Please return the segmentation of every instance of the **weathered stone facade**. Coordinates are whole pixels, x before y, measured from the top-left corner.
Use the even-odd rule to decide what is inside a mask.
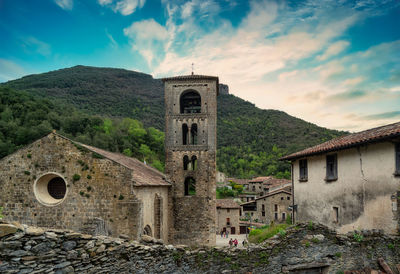
[[[240,234],[240,227],[239,223],[240,213],[240,207],[237,203],[230,199],[217,199],[217,232],[219,233],[227,231],[229,234]]]
[[[370,270],[384,270],[382,261],[396,273],[400,270],[400,238],[384,236],[377,231],[366,231],[362,234],[364,238],[356,238],[351,234],[347,236],[336,233],[316,224],[312,226],[300,224],[289,229],[284,236],[271,238],[259,246],[251,245],[246,248],[205,248],[181,246],[163,245],[161,240],[156,240],[143,236],[141,242],[131,241],[101,236],[95,236],[80,234],[75,232],[50,229],[46,231],[32,227],[4,224],[0,224],[0,273],[138,273],[291,273],[377,273]],[[366,272],[349,272],[362,269]]]
[[[124,235],[137,240],[144,232],[144,228],[148,226],[152,235],[168,241],[168,194],[169,184],[164,180],[163,175],[135,159],[115,154],[74,142],[56,133],[52,133],[0,160],[0,205],[3,209],[4,219],[42,227],[48,227],[73,230],[85,233],[117,236]],[[137,176],[145,177],[143,172],[148,172],[149,176],[147,180]],[[155,203],[156,196],[161,198],[161,203]],[[56,198],[50,195],[50,191],[55,191]],[[55,188],[50,187],[54,182]]]
[[[165,134],[166,166],[165,171],[172,184],[170,206],[171,204],[170,217],[171,221],[170,230],[170,238],[172,242],[182,244],[192,244],[215,245],[216,191],[216,133],[218,78],[209,76],[190,75],[167,78],[163,79],[165,86],[165,98],[166,120]]]

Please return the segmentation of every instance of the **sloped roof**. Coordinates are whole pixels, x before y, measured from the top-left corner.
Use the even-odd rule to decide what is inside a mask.
[[[281,158],[281,160],[292,160],[303,157],[308,156],[320,154],[328,152],[340,150],[358,146],[367,143],[377,142],[387,140],[396,137],[400,137],[400,122],[396,123],[374,128],[341,137],[336,138],[326,142],[303,150],[286,156]]]
[[[265,185],[266,185],[274,187],[287,184],[292,182],[290,181],[292,180],[284,179],[280,179],[272,177],[262,183]]]
[[[226,177],[225,182],[227,182],[231,181],[241,185],[248,184],[250,180],[251,179],[243,179],[231,178],[227,178]]]
[[[283,193],[281,192],[288,194],[288,195],[292,195],[292,193],[284,189],[279,189],[281,190],[275,190],[277,191],[270,192],[265,195],[259,197],[254,200],[247,202],[241,204],[241,206],[250,204],[254,203],[258,200],[272,196],[277,195],[275,194]]]
[[[254,178],[250,180],[248,181],[250,182],[263,182],[272,178],[274,177],[270,176],[261,176],[259,177]]]
[[[74,143],[78,144],[83,147],[102,156],[119,164],[131,170],[132,170],[132,178],[136,186],[170,186],[170,183],[166,181],[166,176],[154,168],[143,163],[135,158],[129,157],[119,153],[115,153],[111,152],[74,141],[56,133],[52,133],[62,138],[67,139]]]
[[[240,209],[240,207],[234,200],[230,199],[217,199],[216,202],[216,207],[219,208],[239,209]]]

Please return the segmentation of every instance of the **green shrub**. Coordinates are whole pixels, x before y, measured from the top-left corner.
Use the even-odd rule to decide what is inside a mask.
[[[311,221],[309,221],[308,225],[308,229],[311,230],[313,230],[313,222]]]
[[[75,182],[79,180],[80,180],[81,176],[78,174],[74,174],[72,178],[74,183]]]
[[[3,209],[4,208],[0,207],[0,221],[3,217],[2,213]]]
[[[89,185],[87,188],[87,192],[88,190],[90,192],[92,189],[91,185],[90,187]]]
[[[335,257],[340,258],[342,255],[342,253],[340,252],[336,252],[335,255]]]
[[[292,219],[291,215],[287,215],[286,222],[286,224],[291,225],[292,223]]]
[[[27,154],[27,158],[31,159],[29,158],[31,158],[31,154]]]
[[[395,247],[393,243],[389,243],[391,244],[388,244],[388,248],[390,249],[394,249],[394,247]]]
[[[26,175],[30,175],[30,171],[24,171],[25,176]]]
[[[121,194],[120,194],[118,199],[121,200],[125,199],[123,198],[125,197]]]
[[[91,180],[90,179],[93,177],[91,175],[87,175],[87,179]]]
[[[354,240],[358,242],[361,242],[363,239],[364,238],[363,235],[356,232],[354,232],[353,235]]]
[[[105,158],[101,155],[95,152],[92,152],[92,158],[99,159],[103,159]]]

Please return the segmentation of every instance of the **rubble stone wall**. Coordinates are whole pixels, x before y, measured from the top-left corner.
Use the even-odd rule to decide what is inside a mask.
[[[321,226],[302,224],[291,227],[286,234],[270,239],[258,246],[252,245],[245,248],[230,248],[194,247],[165,245],[160,241],[144,235],[141,242],[129,241],[123,239],[81,234],[70,231],[52,229],[48,230],[20,225],[21,224],[0,224],[0,273],[156,273],[277,273],[371,273],[371,269],[383,271],[385,264],[397,274],[400,267],[400,238],[395,236],[385,236],[379,231],[363,231],[358,234],[338,235],[333,231]],[[364,272],[347,272],[355,270],[364,270]]]

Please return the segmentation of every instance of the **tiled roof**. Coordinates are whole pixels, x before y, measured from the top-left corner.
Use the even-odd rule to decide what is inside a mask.
[[[256,200],[262,199],[268,197],[273,196],[277,194],[282,193],[282,192],[288,194],[288,195],[292,195],[293,194],[288,191],[283,189],[275,191],[265,194],[267,195],[265,195],[261,196],[255,199]]]
[[[240,209],[240,207],[234,200],[230,199],[217,199],[216,202],[216,207],[218,208],[222,208],[237,209],[235,208]]]
[[[218,81],[218,77],[216,76],[197,75],[193,74],[195,75],[191,74],[193,75],[186,75],[170,77],[162,78],[161,80],[165,82],[165,81],[174,80],[214,80]]]
[[[263,182],[274,177],[270,176],[266,176],[264,177],[257,177],[250,180],[250,182]]]
[[[170,186],[170,183],[167,182],[165,175],[154,168],[143,163],[135,158],[130,157],[117,153],[106,151],[102,149],[76,142],[56,133],[51,133],[63,138],[69,140],[74,143],[78,144],[93,152],[97,153],[104,157],[117,163],[131,170],[132,170],[132,178],[136,186]]]
[[[395,123],[371,129],[348,135],[341,137],[336,138],[326,142],[306,149],[286,156],[281,158],[281,160],[292,160],[303,157],[308,156],[325,153],[327,152],[340,150],[353,147],[367,143],[377,142],[390,139],[396,137],[400,137],[400,122]]]
[[[291,183],[291,180],[285,179],[280,179],[272,177],[269,178],[263,182],[263,185],[265,185],[269,186],[274,187]]]

